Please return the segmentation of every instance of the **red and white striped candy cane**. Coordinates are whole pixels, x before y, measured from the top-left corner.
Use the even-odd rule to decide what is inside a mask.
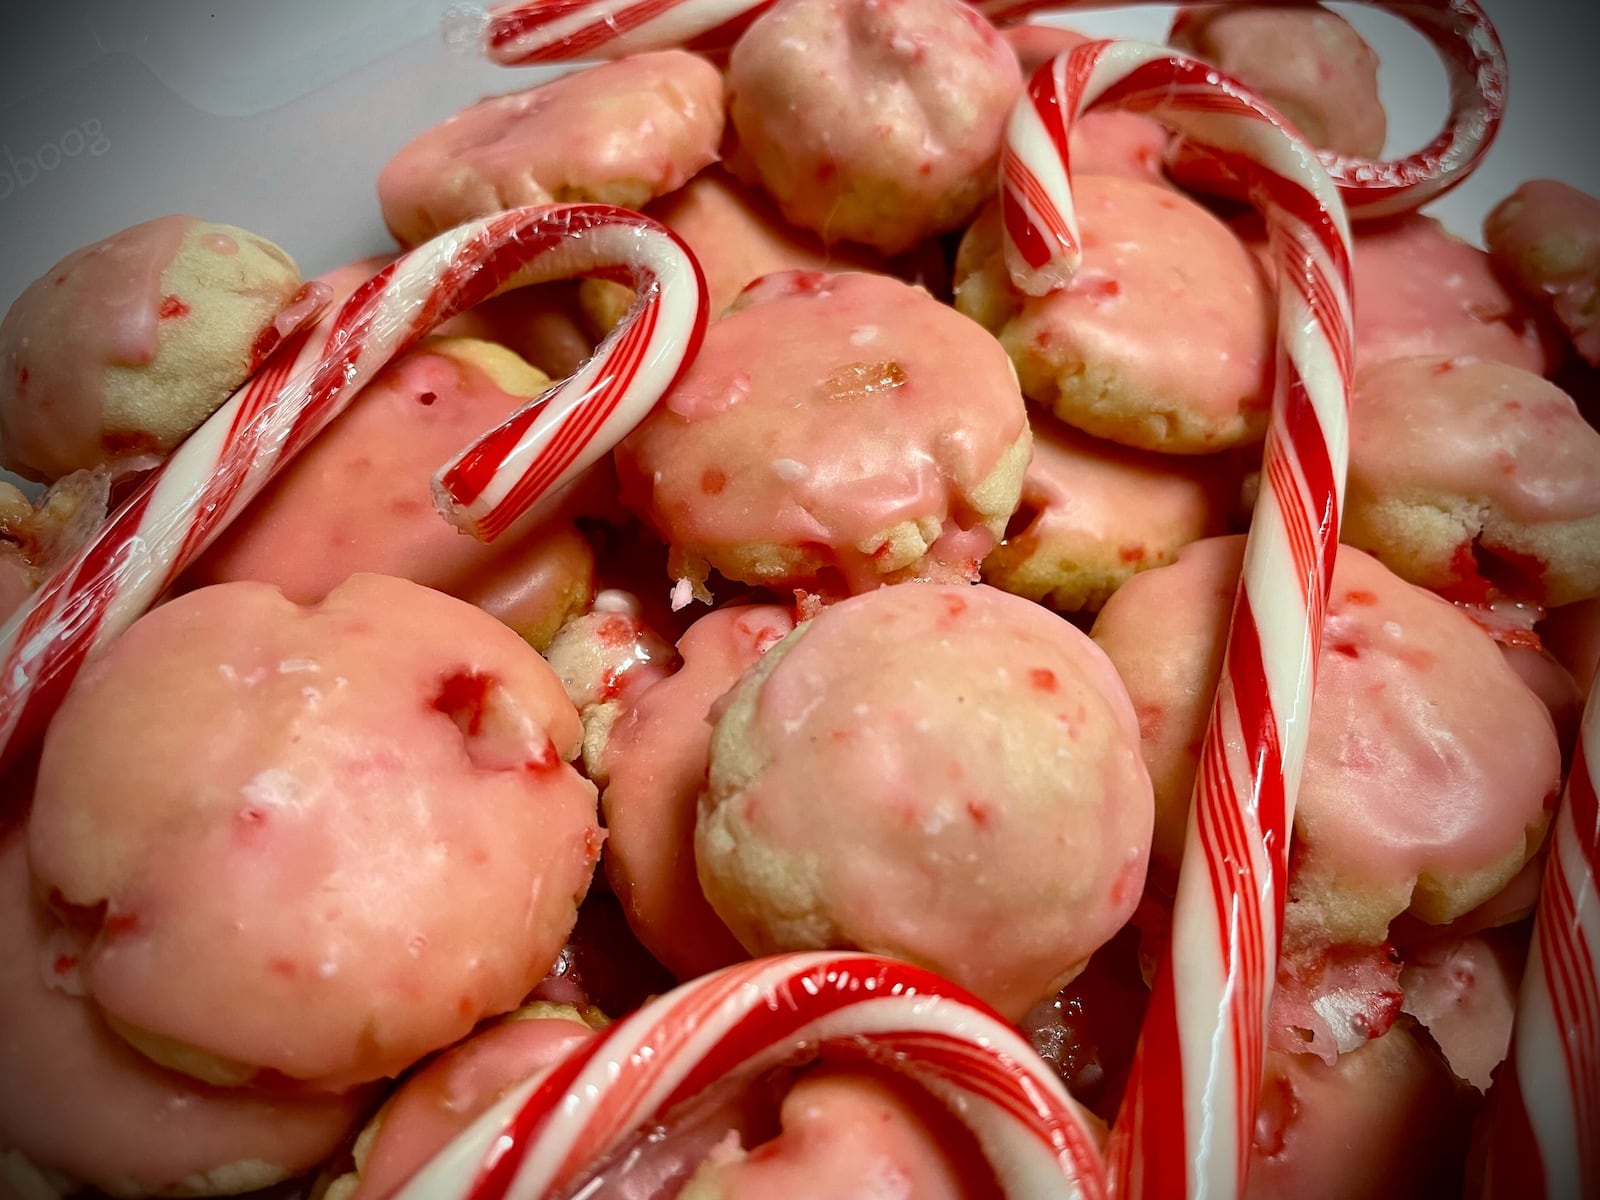
[[[1378,160],[1325,152],[1319,156],[1342,192],[1351,218],[1374,217],[1412,210],[1454,186],[1471,173],[1492,142],[1504,112],[1507,74],[1505,55],[1492,23],[1477,0],[1360,0],[1385,10],[1417,29],[1437,50],[1448,72],[1450,107],[1443,130],[1424,148],[1397,160]],[[613,58],[632,53],[680,46],[704,50],[726,49],[777,0],[513,0],[490,9],[481,39],[484,52],[497,63],[515,65]],[[971,0],[972,5],[998,25],[1014,24],[1033,14],[1162,2],[1158,0]],[[1305,5],[1317,0],[1219,0],[1223,3]]]
[[[1532,944],[1522,983],[1511,1052],[1496,1081],[1484,1196],[1520,1196],[1535,1200],[1600,1195],[1600,884],[1600,687],[1591,691],[1564,800],[1554,822]]]
[[[1286,885],[1287,854],[1343,498],[1352,353],[1349,232],[1335,187],[1306,144],[1288,133],[1272,110],[1202,64],[1159,47],[1120,41],[1087,44],[1039,68],[1012,116],[1002,156],[1002,204],[1007,256],[1019,287],[1039,295],[1068,279],[1080,256],[1067,173],[1068,128],[1084,111],[1108,107],[1153,115],[1199,144],[1234,177],[1265,217],[1277,270],[1279,301],[1275,388],[1261,482],[1219,684],[1200,763],[1169,941],[1112,1144],[1114,1171],[1126,1196],[1231,1196],[1240,1192],[1250,1152]]]
[[[336,314],[289,337],[261,368],[136,491],[80,552],[45,583],[0,631],[0,767],[8,765],[37,738],[85,661],[145,612],[286,463],[335,417],[382,367],[448,318],[504,289],[595,273],[627,281],[640,296],[629,316],[576,374],[490,432],[436,478],[434,490],[457,523],[491,538],[541,495],[562,485],[603,454],[650,409],[697,350],[705,326],[705,288],[698,266],[675,235],[639,214],[605,205],[583,204],[515,210],[454,229],[399,258],[354,292]]]
[[[816,1060],[872,1063],[896,1071],[957,1112],[973,1133],[1007,1197],[1098,1200],[1108,1194],[1097,1134],[1052,1070],[1010,1025],[960,988],[918,967],[860,953],[811,953],[772,957],[734,966],[687,983],[619,1022],[550,1071],[511,1091],[397,1192],[396,1200],[533,1200],[574,1195],[636,1129],[649,1125],[716,1083],[753,1079],[764,1072]]]

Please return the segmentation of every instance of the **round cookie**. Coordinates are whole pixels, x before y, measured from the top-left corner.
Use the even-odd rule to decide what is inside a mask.
[[[410,1178],[508,1090],[555,1065],[593,1036],[594,1031],[574,1007],[536,1002],[522,1008],[439,1054],[407,1078],[364,1128],[352,1147],[353,1170],[333,1179],[320,1200],[382,1200],[395,1194]]]
[[[719,167],[707,168],[682,188],[649,205],[645,211],[681,237],[701,266],[707,283],[708,313],[713,320],[727,311],[748,284],[763,276],[781,271],[880,270],[886,265],[874,255],[849,246],[825,247],[815,236],[786,224],[765,197],[742,186]],[[584,315],[595,332],[603,335],[619,323],[634,297],[627,285],[591,278],[580,283]]]
[[[1359,371],[1353,392],[1348,497],[1342,539],[1374,554],[1400,576],[1456,599],[1474,602],[1500,598],[1556,606],[1600,595],[1600,434],[1588,425],[1569,396],[1537,375],[1490,359],[1432,357],[1391,360]]]
[[[1505,661],[1493,639],[1457,607],[1403,581],[1361,551],[1339,547],[1326,622],[1296,815],[1285,929],[1285,946],[1380,944],[1403,911],[1431,924],[1449,923],[1500,892],[1538,849],[1560,786],[1560,752],[1550,714]],[[1201,540],[1182,550],[1175,564],[1135,576],[1103,608],[1092,633],[1126,684],[1140,721],[1143,749],[1155,787],[1157,816],[1152,869],[1166,886],[1176,874],[1201,740],[1221,665],[1223,640],[1242,561],[1243,538]]]
[[[1024,405],[1005,353],[989,334],[918,289],[882,275],[789,273],[767,276],[747,289],[734,311],[709,327],[702,351],[654,411],[619,446],[615,455],[623,498],[672,548],[671,573],[703,592],[707,571],[781,591],[795,587],[826,594],[855,592],[911,577],[975,580],[981,560],[995,545],[1017,503],[1031,442]]]
[[[80,948],[82,984],[115,1028],[150,1057],[216,1083],[276,1075],[329,1091],[397,1073],[424,1054],[464,1036],[480,1018],[511,1010],[546,973],[571,929],[600,849],[594,788],[566,763],[578,750],[580,723],[551,669],[511,631],[469,605],[399,579],[357,574],[312,609],[295,606],[266,584],[224,584],[178,597],[139,620],[78,676],[45,737],[29,831],[31,866]]]
[[[866,1200],[892,1196],[931,1200],[957,1200],[994,1193],[995,1183],[970,1135],[951,1114],[918,1087],[874,1066],[820,1067],[802,1074],[781,1102],[777,1135],[748,1150],[737,1144],[720,1143],[690,1177],[680,1195],[683,1200],[798,1200],[821,1196]]]
[[[1026,396],[1086,433],[1138,448],[1169,453],[1208,453],[1262,440],[1270,398],[1274,314],[1271,293],[1254,258],[1229,228],[1191,199],[1153,183],[1110,176],[1083,176],[1074,189],[1083,245],[1083,264],[1069,285],[1045,297],[1026,297],[1013,287],[1004,261],[998,205],[988,207],[963,238],[956,265],[956,307],[996,334],[1011,355]]]
[[[462,535],[435,511],[431,493],[432,474],[473,440],[545,390],[550,380],[506,349],[489,342],[432,337],[384,368],[328,429],[272,481],[244,515],[235,521],[186,577],[191,586],[246,580],[275,584],[293,603],[313,605],[357,571],[396,576],[448,593],[484,609],[542,649],[568,617],[586,607],[594,587],[594,556],[583,536],[547,504],[526,515],[489,545]]]
[[[1171,136],[1166,127],[1156,120],[1126,111],[1098,111],[1079,117],[1068,137],[1072,175],[1097,174],[1117,175],[1159,183],[1164,181],[1163,166]],[[1038,68],[1058,55],[1094,40],[1079,32],[1051,25],[1025,23],[1004,29],[1001,34],[1017,56],[1025,84]]]
[[[1003,128],[1022,85],[1016,58],[986,19],[958,0],[781,0],[749,26],[733,49],[727,74],[728,116],[738,141],[728,161],[738,176],[763,187],[791,224],[813,231],[827,242],[855,241],[891,255],[910,250],[934,234],[960,227],[993,191]]]
[[[1461,1196],[1460,1164],[1465,1157],[1474,1109],[1425,1039],[1398,1024],[1383,1035],[1342,1056],[1331,1066],[1310,1055],[1268,1050],[1244,1196],[1246,1200],[1414,1200],[1422,1196]]]
[[[118,473],[152,467],[228,398],[250,374],[258,340],[292,301],[301,284],[298,268],[282,248],[245,230],[178,214],[139,224],[67,256],[22,292],[0,323],[0,467],[47,483],[72,472],[107,465]]]
[[[770,605],[725,607],[703,616],[677,642],[682,667],[639,694],[610,729],[603,753],[605,786],[601,798],[608,834],[604,865],[611,886],[640,942],[681,979],[689,979],[745,958],[744,950],[704,899],[696,871],[694,844],[697,803],[706,781],[714,716],[718,702],[762,655],[795,628],[790,610]]]
[[[1387,121],[1378,90],[1378,55],[1346,20],[1322,6],[1314,5],[1293,8],[1193,7],[1179,10],[1168,40],[1174,47],[1214,65],[1275,106],[1312,145],[1349,156],[1379,157],[1384,149]]]
[[[1534,313],[1501,283],[1488,254],[1447,232],[1437,220],[1416,213],[1388,220],[1362,223],[1355,230],[1352,261],[1356,363],[1358,367],[1401,357],[1436,356],[1469,356],[1494,359],[1542,376],[1553,364],[1551,346]]]
[[[1235,470],[1217,460],[1158,456],[1090,438],[1042,413],[1031,415],[1034,454],[1024,477],[1021,502],[1001,544],[983,562],[985,582],[1063,612],[1097,611],[1110,595],[1137,572],[1172,561],[1181,547],[1200,538],[1221,534],[1238,487]]]
[[[677,188],[717,158],[724,123],[722,76],[709,62],[683,50],[670,50],[636,55],[578,70],[531,89],[484,99],[413,139],[386,164],[378,178],[378,196],[386,225],[402,245],[414,245],[466,221],[519,206],[588,200],[636,208]]]
[[[153,1064],[105,1027],[90,1002],[46,981],[52,964],[66,966],[58,927],[31,889],[25,833],[20,825],[0,832],[0,1013],[0,1148],[22,1155],[33,1165],[115,1197],[223,1195],[269,1186],[313,1167],[336,1148],[359,1118],[370,1097],[364,1091],[338,1096],[274,1096],[253,1090],[215,1088]],[[5,1166],[0,1163],[0,1191],[7,1194]]]
[[[765,655],[725,699],[712,739],[708,782],[696,824],[695,849],[701,885],[712,906],[751,954],[850,946],[907,959],[947,976],[1015,1019],[1071,977],[1129,918],[1143,890],[1151,816],[1149,780],[1139,756],[1135,716],[1108,661],[1079,630],[1039,606],[991,588],[923,584],[881,588],[824,609]]]
[[[1600,200],[1552,179],[1528,180],[1485,217],[1484,236],[1492,264],[1527,298],[1550,309],[1577,351],[1589,364],[1600,366]]]

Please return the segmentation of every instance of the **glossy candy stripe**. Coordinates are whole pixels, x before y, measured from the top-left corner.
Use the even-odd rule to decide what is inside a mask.
[[[580,1194],[590,1175],[625,1138],[716,1083],[827,1057],[832,1061],[867,1061],[895,1070],[964,1116],[1008,1197],[1096,1200],[1108,1194],[1095,1133],[1052,1069],[1010,1025],[954,985],[917,967],[860,953],[809,953],[755,960],[698,978],[636,1011],[545,1074],[514,1089],[403,1187],[395,1200],[532,1200]]]
[[[1012,116],[1002,154],[1002,211],[1008,261],[1020,288],[1041,295],[1069,279],[1080,258],[1068,177],[1068,129],[1085,111],[1110,107],[1154,116],[1202,146],[1236,178],[1266,220],[1280,288],[1275,388],[1262,475],[1219,685],[1201,757],[1170,937],[1112,1144],[1113,1172],[1126,1196],[1232,1196],[1241,1189],[1252,1138],[1286,886],[1287,852],[1342,505],[1352,358],[1349,231],[1332,182],[1306,146],[1261,102],[1199,63],[1152,44],[1093,42],[1040,67]]]
[[[510,418],[444,471],[435,484],[459,522],[490,537],[544,493],[561,485],[599,457],[651,408],[698,349],[705,322],[705,291],[698,267],[676,236],[639,214],[605,205],[584,204],[515,210],[459,227],[404,255],[358,289],[335,314],[286,338],[258,372],[152,474],[79,553],[46,582],[0,631],[0,768],[11,763],[38,737],[84,662],[143,613],[302,447],[328,424],[381,368],[446,319],[501,290],[596,273],[625,279],[641,296],[628,317],[575,375]]]
[[[1505,55],[1493,26],[1477,0],[1363,0],[1414,26],[1435,48],[1446,66],[1451,101],[1442,132],[1420,150],[1397,160],[1374,160],[1325,152],[1319,156],[1341,190],[1352,219],[1413,210],[1470,175],[1492,141],[1504,112],[1507,74]],[[481,43],[488,57],[506,66],[622,57],[626,54],[681,46],[702,50],[727,49],[752,21],[772,6],[775,0],[517,0],[490,9]],[[972,0],[973,6],[999,25],[1014,24],[1033,14],[1156,2],[1151,0]],[[1273,3],[1294,7],[1314,0],[1220,0],[1224,3]],[[1221,183],[1212,170],[1205,173],[1212,188]]]
[[[1531,948],[1522,983],[1510,1056],[1497,1077],[1485,1196],[1524,1196],[1531,1200],[1600,1195],[1600,890],[1600,801],[1600,688],[1596,686],[1589,698],[1564,800],[1554,822]]]

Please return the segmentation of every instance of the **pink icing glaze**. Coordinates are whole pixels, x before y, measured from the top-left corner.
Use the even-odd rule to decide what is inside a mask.
[[[451,343],[429,340],[390,365],[362,391],[346,412],[270,484],[246,514],[233,524],[189,573],[191,586],[251,579],[274,584],[298,604],[316,603],[356,571],[395,575],[443,591],[481,607],[520,632],[548,637],[564,614],[593,593],[593,557],[581,535],[551,514],[549,504],[526,515],[491,545],[461,535],[434,511],[430,479],[439,466],[526,402],[526,397],[505,392],[466,352],[452,352]]]
[[[287,1098],[244,1089],[215,1089],[154,1065],[105,1028],[90,1004],[46,983],[59,964],[50,953],[55,923],[31,894],[24,831],[15,825],[0,834],[0,1012],[0,1145],[21,1152],[38,1166],[62,1172],[114,1194],[176,1194],[180,1185],[200,1175],[249,1161],[278,1169],[245,1186],[260,1186],[310,1168],[333,1151],[369,1101],[365,1091],[338,1097]]]
[[[1336,562],[1296,821],[1296,874],[1311,872],[1342,890],[1394,886],[1419,877],[1463,877],[1489,869],[1523,846],[1528,831],[1540,830],[1560,789],[1560,753],[1550,715],[1505,662],[1496,644],[1454,606],[1398,579],[1369,556],[1342,546]]]
[[[685,1192],[696,1200],[787,1200],[823,1196],[836,1200],[958,1200],[990,1194],[995,1181],[978,1177],[981,1160],[966,1143],[971,1139],[952,1117],[891,1073],[868,1068],[844,1069],[823,1067],[801,1077],[781,1103],[781,1133],[746,1154],[727,1145],[712,1153]],[[968,1150],[968,1163],[957,1157],[958,1148]]]
[[[1341,546],[1326,623],[1306,759],[1295,821],[1296,851],[1290,879],[1291,902],[1308,879],[1352,895],[1408,889],[1419,874],[1453,878],[1488,870],[1524,846],[1526,831],[1540,827],[1560,783],[1560,753],[1550,715],[1505,662],[1495,642],[1458,608],[1400,580],[1364,553]],[[1203,725],[1220,667],[1222,641],[1242,557],[1242,538],[1210,539],[1185,548],[1176,564],[1138,575],[1111,598],[1093,632],[1128,686],[1143,730],[1143,750],[1158,787],[1156,857],[1168,879],[1176,867]]]
[[[930,520],[945,528],[977,523],[962,500],[992,473],[1026,429],[1026,413],[1004,353],[984,331],[916,289],[881,275],[787,273],[764,278],[748,289],[736,311],[710,327],[701,353],[657,409],[618,448],[616,458],[623,496],[672,544],[720,547],[765,544],[824,548],[845,578],[876,582],[872,561],[857,545],[903,521]]]
[[[1400,978],[1405,994],[1404,1009],[1428,1029],[1455,1074],[1483,1093],[1488,1090],[1492,1074],[1505,1058],[1510,1042],[1517,994],[1527,950],[1528,929],[1524,926],[1428,943],[1408,948]]]
[[[1007,532],[1006,547],[996,559],[1035,554],[1067,563],[1117,564],[1131,573],[1169,560],[1183,544],[1223,532],[1225,516],[1237,487],[1231,464],[1212,459],[1182,459],[1134,450],[1091,438],[1043,414],[1035,413],[1029,418],[1034,432],[1034,453],[1025,477],[1021,507]]]
[[[826,247],[816,238],[785,223],[766,198],[741,186],[718,166],[703,171],[682,188],[649,206],[647,212],[684,238],[705,272],[711,315],[719,315],[732,305],[746,285],[763,275],[790,270],[881,270],[884,264],[869,252],[847,247]]]
[[[422,1166],[510,1088],[549,1068],[594,1035],[582,1021],[555,1014],[510,1020],[482,1029],[464,1042],[438,1055],[405,1081],[379,1113],[380,1125],[361,1166],[360,1183],[348,1200],[383,1200],[399,1189]]]
[[[1163,181],[1163,162],[1171,136],[1161,122],[1129,112],[1111,111],[1088,114],[1073,125],[1069,143],[1072,173],[1117,175],[1155,182]],[[1094,39],[1073,30],[1042,24],[1021,24],[1002,31],[1002,36],[1016,54],[1026,82],[1043,63]]]
[[[583,199],[639,204],[674,190],[716,159],[723,127],[722,78],[710,62],[682,50],[672,50],[633,56],[570,73],[533,89],[485,99],[418,136],[395,155],[379,174],[378,193],[386,224],[402,244],[413,244],[467,220],[517,206]]]
[[[678,671],[646,690],[613,727],[604,755],[609,781],[602,798],[608,832],[606,873],[640,941],[683,980],[744,959],[745,952],[705,900],[695,871],[694,832],[697,801],[705,785],[715,704],[761,655],[795,627],[789,610],[771,605],[723,608],[700,618],[677,643],[684,664]]]
[[[960,983],[1015,1018],[1067,978],[1128,919],[1142,891],[1150,830],[1149,782],[1138,754],[1136,718],[1110,662],[1072,625],[1032,603],[990,588],[905,584],[863,594],[828,608],[795,633],[780,662],[768,657],[732,692],[713,738],[708,794],[701,804],[695,844],[701,882],[712,905],[751,953],[849,944],[918,961]]]
[[[1505,288],[1493,271],[1488,254],[1451,235],[1433,218],[1412,214],[1389,221],[1363,224],[1356,232],[1353,263],[1357,364],[1370,364],[1394,358],[1433,355],[1448,357],[1464,355],[1495,359],[1541,375],[1553,364],[1547,343],[1532,313]]]
[[[1228,424],[1242,413],[1259,429],[1269,402],[1273,315],[1270,293],[1259,265],[1229,229],[1191,199],[1154,184],[1109,176],[1086,176],[1075,189],[1084,258],[1082,267],[1066,287],[1043,298],[1023,297],[1011,287],[1001,252],[998,207],[990,206],[969,232],[957,265],[957,290],[963,309],[989,322],[969,304],[973,287],[1005,297],[996,307],[1010,312],[999,335],[1016,362],[1024,390],[1035,399],[1052,402],[1060,376],[1079,376],[1068,364],[1087,363],[1090,378],[1107,377],[1108,398],[1091,400],[1127,422],[1127,410],[1174,412],[1208,427]],[[1223,448],[1208,444],[1172,448],[1191,451]],[[1080,421],[1088,414],[1059,413]],[[1238,431],[1231,440],[1250,440]]]
[[[1556,657],[1571,673],[1580,691],[1586,696],[1592,688],[1600,665],[1600,598],[1580,602],[1553,610],[1539,626],[1539,636]]]
[[[30,829],[30,856],[41,887],[60,898],[84,933],[83,979],[101,1008],[131,1026],[254,1068],[333,1088],[396,1073],[425,1053],[460,1038],[482,1017],[509,1010],[544,976],[571,927],[600,848],[593,787],[564,762],[578,750],[579,721],[551,669],[513,633],[468,605],[399,579],[357,574],[314,609],[297,608],[266,584],[227,584],[184,595],[144,616],[80,675],[46,737]]]
[[[1508,663],[1531,691],[1544,703],[1554,722],[1564,762],[1569,762],[1581,719],[1586,694],[1580,688],[1567,668],[1549,650],[1501,644],[1501,650]]]
[[[1600,515],[1600,434],[1585,422],[1570,396],[1539,376],[1490,358],[1401,358],[1365,368],[1358,375],[1352,401],[1351,486],[1377,497],[1463,498],[1494,507],[1513,520],[1525,523],[1566,520]]]
[[[1591,364],[1600,365],[1600,200],[1558,181],[1543,179],[1526,182],[1489,214],[1483,229],[1492,261],[1523,294],[1549,305],[1580,355]]]
[[[1174,46],[1212,63],[1260,95],[1282,112],[1314,145],[1349,155],[1380,157],[1384,147],[1388,123],[1378,93],[1378,55],[1342,17],[1319,6],[1280,9],[1229,7],[1180,9],[1170,40]]]
[[[1268,1051],[1244,1198],[1252,1200],[1451,1200],[1462,1195],[1461,1167],[1470,1131],[1471,1109],[1436,1056],[1406,1028],[1398,1026],[1328,1066],[1313,1056]]]
[[[993,26],[973,9],[955,0],[789,0],[760,16],[735,45],[728,69],[728,112],[739,143],[729,162],[742,178],[760,182],[791,223],[814,231],[827,241],[856,241],[895,255],[966,221],[992,190],[1004,124],[1022,85],[1016,59]]]
[[[100,460],[85,461],[86,447],[99,447],[104,436],[105,371],[110,365],[144,366],[157,356],[163,276],[198,217],[176,214],[136,225],[70,254],[24,291],[0,322],[0,446],[4,446],[5,465],[38,478],[55,478]]]

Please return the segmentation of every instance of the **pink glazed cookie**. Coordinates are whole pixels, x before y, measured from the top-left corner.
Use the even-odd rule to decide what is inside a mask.
[[[998,206],[991,205],[966,233],[956,262],[956,307],[996,334],[1014,362],[1024,392],[1032,400],[1082,431],[1137,448],[1170,453],[1210,453],[1262,440],[1268,407],[1274,318],[1271,291],[1256,260],[1228,227],[1188,197],[1152,183],[1110,176],[1084,176],[1074,188],[1084,253],[1082,267],[1067,286],[1045,297],[1026,297],[1013,287],[1004,261]]]
[[[402,245],[414,245],[463,222],[518,206],[588,200],[636,208],[681,186],[698,171],[716,160],[723,127],[722,77],[709,62],[683,50],[636,55],[571,73],[532,89],[484,99],[415,138],[393,157],[378,176],[378,196],[386,225]]]
[[[765,197],[743,186],[715,165],[699,174],[685,186],[646,207],[645,212],[678,234],[696,257],[706,278],[709,315],[713,320],[725,313],[748,284],[763,276],[782,271],[881,270],[886,264],[870,253],[848,246],[827,247],[813,235],[785,223]],[[585,280],[580,284],[585,316],[597,334],[608,332],[621,320],[634,296],[626,286],[605,280]]]
[[[1550,341],[1533,311],[1503,285],[1488,255],[1451,234],[1434,218],[1413,214],[1385,221],[1364,223],[1357,227],[1352,258],[1357,366],[1368,365],[1403,356],[1471,356],[1494,359],[1542,376],[1553,364]]]
[[[1600,434],[1587,424],[1569,395],[1535,374],[1488,358],[1400,358],[1360,370],[1353,391],[1349,481],[1344,540],[1372,553],[1404,578],[1469,603],[1498,598],[1556,606],[1600,595]]]
[[[744,959],[744,950],[704,899],[696,871],[694,840],[697,802],[706,782],[713,725],[720,701],[750,666],[794,629],[794,617],[786,607],[763,605],[725,607],[700,618],[678,642],[681,667],[640,694],[611,727],[603,751],[605,784],[601,801],[609,834],[604,859],[607,877],[641,943],[682,980]]]
[[[1071,624],[1036,605],[991,588],[908,584],[872,591],[824,609],[764,656],[728,696],[713,734],[708,782],[696,824],[695,849],[701,884],[712,906],[751,954],[850,946],[909,959],[953,979],[1014,1019],[1066,981],[1125,923],[1142,893],[1151,825],[1150,783],[1139,753],[1135,714],[1107,658]]]
[[[564,1005],[535,1002],[474,1033],[471,1037],[434,1057],[407,1078],[362,1131],[352,1149],[352,1170],[333,1179],[320,1200],[385,1200],[407,1182],[426,1163],[511,1088],[543,1072],[590,1039],[594,1032],[575,1008]]]
[[[1485,218],[1484,233],[1491,261],[1524,296],[1549,307],[1579,354],[1592,365],[1600,365],[1600,200],[1554,180],[1533,180],[1523,184]]]
[[[1346,20],[1324,7],[1314,5],[1299,8],[1195,7],[1180,10],[1168,39],[1173,46],[1217,66],[1277,108],[1313,145],[1345,155],[1379,157],[1384,149],[1387,121],[1378,90],[1378,55]]]
[[[274,584],[295,604],[314,604],[357,571],[393,575],[443,591],[484,609],[542,649],[568,617],[583,609],[593,595],[593,551],[569,521],[542,509],[520,520],[490,545],[462,535],[435,511],[429,486],[433,473],[480,434],[492,428],[549,385],[548,378],[493,342],[431,337],[384,369],[360,394],[345,413],[275,479],[189,573],[190,585],[250,580]]]
[[[729,579],[775,588],[849,593],[916,576],[972,580],[1017,504],[1031,442],[1023,401],[1004,351],[986,332],[919,289],[879,275],[789,272],[765,277],[748,288],[732,313],[710,326],[700,354],[649,417],[619,445],[615,456],[624,499],[673,549],[671,572],[700,590],[713,567]]]
[[[480,1018],[511,1010],[546,973],[572,926],[600,849],[594,788],[566,763],[578,750],[580,723],[552,670],[519,637],[469,605],[399,579],[357,574],[311,609],[294,605],[267,584],[225,584],[180,596],[138,621],[80,674],[47,732],[28,837],[34,874],[81,948],[83,986],[116,1029],[152,1058],[217,1083],[279,1076],[329,1091],[397,1073],[418,1058],[465,1035]]]
[[[1260,1107],[1254,1132],[1244,1200],[1451,1200],[1463,1194],[1459,1170],[1441,1169],[1443,1164],[1459,1164],[1464,1158],[1471,1125],[1472,1105],[1426,1040],[1403,1025],[1327,1064],[1314,1056],[1267,1050]]]
[[[918,1200],[965,1200],[988,1194],[995,1181],[978,1179],[981,1162],[966,1144],[971,1136],[920,1089],[881,1069],[820,1067],[800,1077],[781,1102],[778,1135],[748,1150],[736,1144],[722,1143],[693,1174],[680,1194],[680,1200],[803,1200],[824,1196],[832,1200],[887,1200],[890,1196]]]
[[[0,831],[0,1050],[0,1148],[22,1155],[30,1164],[117,1197],[229,1195],[268,1186],[312,1168],[334,1150],[360,1116],[371,1097],[363,1091],[342,1096],[276,1097],[249,1089],[214,1088],[152,1063],[104,1026],[92,1003],[51,983],[71,977],[71,956],[55,921],[32,893],[23,828]],[[0,1162],[0,1194],[7,1194],[5,1166]]]
[[[106,465],[119,472],[153,466],[216,409],[249,375],[258,341],[290,303],[302,283],[294,262],[275,244],[241,229],[178,214],[139,224],[67,256],[26,289],[0,321],[0,467],[47,483],[74,471]]]
[[[1237,469],[1225,461],[1156,455],[1087,437],[1045,414],[1035,413],[1031,418],[1035,451],[1024,478],[1021,502],[1000,544],[983,563],[985,582],[1064,612],[1097,611],[1111,594],[1137,572],[1172,561],[1182,545],[1224,532],[1227,513],[1238,493]]]
[[[1550,714],[1507,664],[1494,640],[1457,607],[1405,582],[1358,550],[1342,546],[1337,557],[1297,810],[1285,937],[1302,945],[1377,945],[1402,911],[1433,924],[1445,924],[1499,893],[1537,850],[1560,785],[1560,751]],[[1200,742],[1218,676],[1227,620],[1242,561],[1242,537],[1200,541],[1181,551],[1175,564],[1135,576],[1104,607],[1092,633],[1127,685],[1140,721],[1143,748],[1157,792],[1156,878],[1170,886],[1181,849]]]
[[[825,242],[854,241],[893,255],[909,250],[934,234],[960,227],[993,192],[1002,130],[1022,84],[1016,59],[989,21],[958,0],[782,0],[753,23],[733,49],[727,76],[729,119],[738,139],[729,163],[740,177],[763,186],[790,223],[818,234]]]

